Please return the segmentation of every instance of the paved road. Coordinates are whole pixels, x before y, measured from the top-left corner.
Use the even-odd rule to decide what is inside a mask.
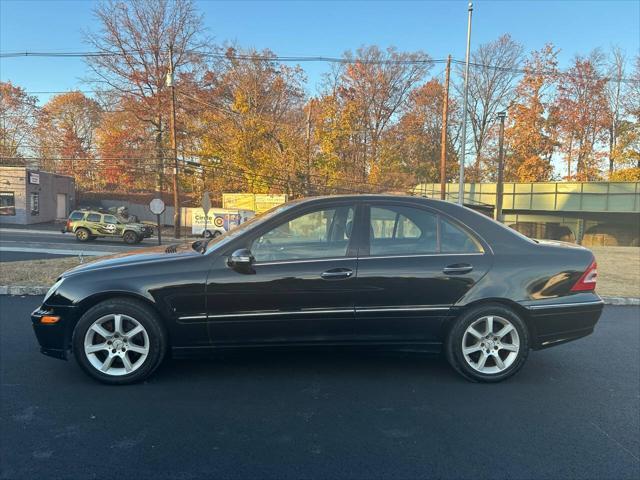
[[[62,478],[183,478],[511,478],[640,478],[639,408],[640,396],[640,309],[632,307],[608,307],[594,336],[530,355],[527,366],[513,379],[498,385],[471,384],[456,376],[441,359],[407,355],[302,353],[270,354],[236,354],[203,361],[168,361],[147,384],[124,387],[106,387],[86,378],[75,364],[40,356],[26,315],[39,303],[39,297],[0,297],[2,451],[0,479]]]
[[[96,241],[85,243],[78,242],[73,235],[56,232],[49,232],[40,234],[26,233],[19,230],[13,231],[2,230],[0,234],[0,261],[11,261],[11,254],[22,254],[20,259],[29,259],[52,258],[59,255],[77,255],[80,251],[85,255],[118,253],[134,249],[157,245],[157,238],[146,239],[138,245],[128,245],[120,240],[97,239]]]

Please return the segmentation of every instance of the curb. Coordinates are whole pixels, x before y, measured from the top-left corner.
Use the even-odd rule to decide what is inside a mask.
[[[0,286],[0,295],[27,296],[31,296],[44,295],[48,291],[49,287],[43,286]],[[620,297],[602,296],[605,305],[628,306],[640,306],[640,298],[628,297]]]

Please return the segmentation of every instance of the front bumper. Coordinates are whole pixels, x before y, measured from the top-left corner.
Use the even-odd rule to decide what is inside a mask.
[[[528,305],[522,305],[529,310],[530,324],[534,333],[532,349],[542,349],[568,342],[591,334],[603,311],[604,303],[600,297],[593,292],[573,296],[560,298],[554,301],[542,302],[533,302]]]
[[[30,314],[35,334],[43,354],[61,359],[67,359],[69,351],[71,347],[71,337],[77,318],[76,307],[51,307],[43,305]],[[55,324],[44,324],[40,321],[44,315],[55,315],[61,317]]]

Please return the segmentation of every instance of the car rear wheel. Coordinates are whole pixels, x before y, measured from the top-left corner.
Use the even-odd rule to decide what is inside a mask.
[[[148,377],[159,365],[164,357],[167,342],[164,330],[153,311],[141,302],[128,299],[115,299],[102,302],[93,307],[83,315],[74,329],[72,342],[74,355],[80,366],[87,374],[101,382],[109,384],[128,384],[138,382]]]
[[[220,237],[218,236],[222,235],[222,232],[218,231],[217,231],[213,232],[213,233],[212,237],[215,238]]]
[[[139,237],[137,233],[133,231],[129,230],[123,234],[123,239],[125,243],[130,244],[134,244],[138,242]]]
[[[456,321],[449,333],[445,346],[447,359],[454,369],[471,381],[488,382],[495,382],[503,380],[515,374],[524,364],[527,358],[529,349],[529,334],[525,323],[513,310],[503,305],[492,304],[479,306],[464,313]]]
[[[78,228],[75,233],[76,239],[81,242],[86,242],[90,240],[91,239],[91,235],[89,231],[85,228]]]

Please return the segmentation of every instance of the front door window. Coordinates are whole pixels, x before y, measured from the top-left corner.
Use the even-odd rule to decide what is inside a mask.
[[[340,206],[306,213],[283,223],[255,239],[250,248],[257,262],[284,261],[344,257],[346,253],[353,224],[354,210],[353,206]]]

